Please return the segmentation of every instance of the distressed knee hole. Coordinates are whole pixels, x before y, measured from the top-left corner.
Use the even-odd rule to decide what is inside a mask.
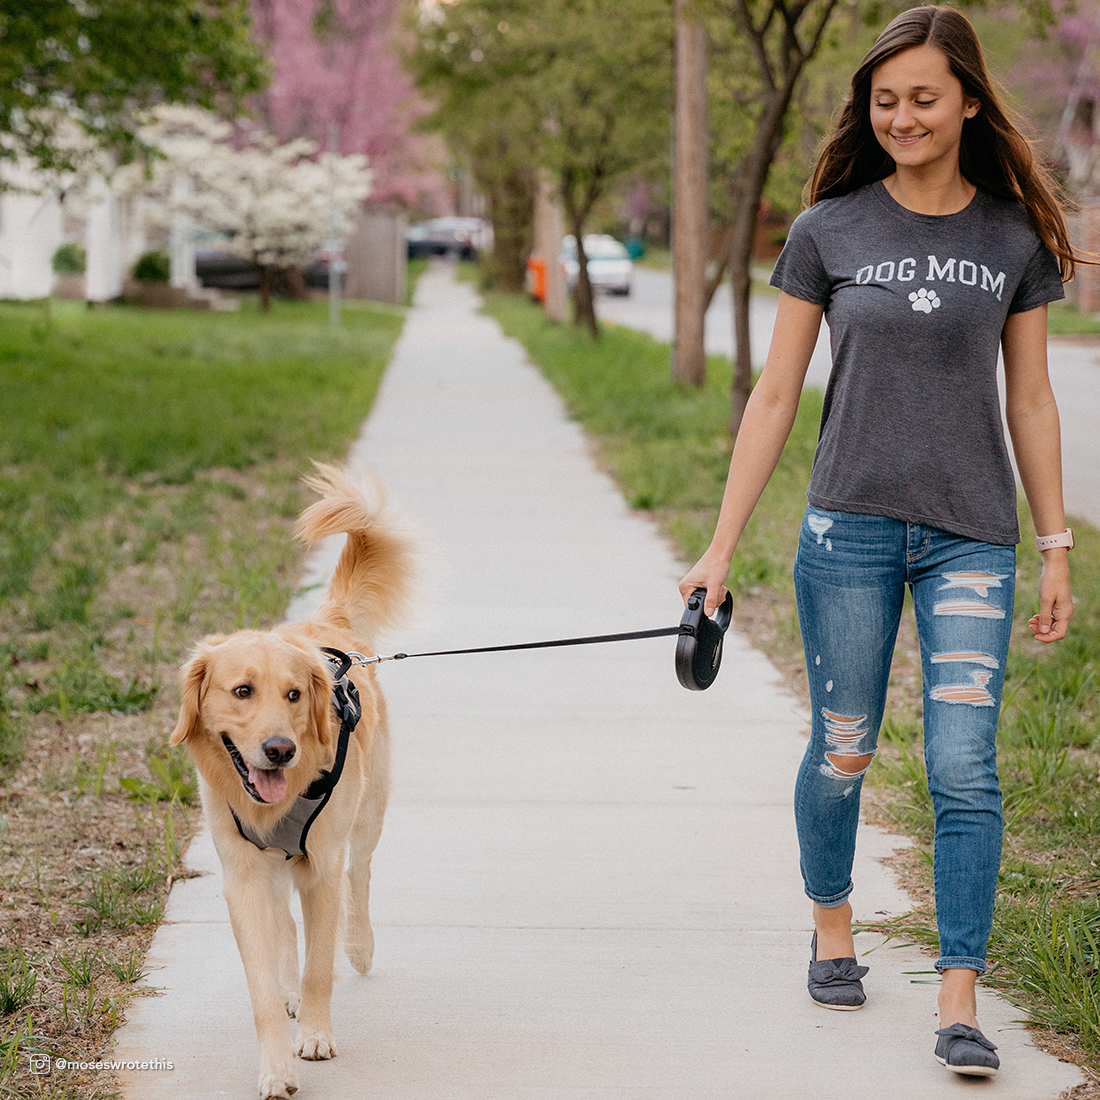
[[[951,652],[934,653],[931,658],[931,664],[952,663],[973,663],[980,664],[989,669],[996,670],[1000,668],[998,659],[991,654],[975,651],[953,651]]]
[[[825,738],[832,746],[852,748],[867,734],[866,715],[851,716],[838,714],[823,707],[821,712],[825,723]]]
[[[994,574],[983,572],[951,572],[941,575],[945,583],[940,586],[940,590],[949,589],[969,588],[982,598],[988,597],[989,590],[993,588],[1002,588],[1001,581],[1007,578],[1007,574]]]
[[[952,704],[962,704],[977,707],[994,707],[997,703],[985,685],[992,679],[992,672],[981,670],[970,673],[971,682],[939,686],[931,690],[930,697],[936,701]]]
[[[1006,612],[1001,607],[974,599],[958,598],[939,601],[934,604],[933,613],[937,616],[958,616],[1004,620]]]
[[[867,770],[874,758],[874,753],[855,755],[836,753],[826,753],[825,756],[836,778],[849,779],[858,778]]]

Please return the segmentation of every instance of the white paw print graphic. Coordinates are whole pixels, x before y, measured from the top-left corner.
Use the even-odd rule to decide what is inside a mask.
[[[932,310],[941,306],[941,300],[935,290],[922,289],[912,292],[908,295],[913,310],[931,314]]]

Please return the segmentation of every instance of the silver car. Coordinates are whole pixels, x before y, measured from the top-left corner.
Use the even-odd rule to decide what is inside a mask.
[[[603,234],[586,234],[583,239],[589,279],[593,288],[624,296],[629,295],[633,270],[633,265],[625,246],[613,237]],[[579,268],[575,236],[569,235],[563,238],[561,257],[568,287],[571,291],[577,278]]]

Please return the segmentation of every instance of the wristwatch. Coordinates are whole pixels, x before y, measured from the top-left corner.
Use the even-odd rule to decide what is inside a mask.
[[[1054,548],[1064,547],[1068,549],[1073,549],[1074,545],[1074,541],[1071,529],[1066,528],[1064,532],[1058,534],[1043,536],[1036,536],[1036,545],[1039,552]]]

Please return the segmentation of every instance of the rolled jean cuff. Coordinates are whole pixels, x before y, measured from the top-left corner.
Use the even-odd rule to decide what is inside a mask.
[[[977,958],[957,956],[946,956],[938,959],[934,964],[937,971],[941,972],[948,969],[968,969],[973,970],[980,974],[985,974],[987,967],[986,960]]]
[[[853,883],[849,881],[848,885],[841,893],[827,897],[823,897],[816,895],[807,889],[806,894],[815,904],[824,909],[839,908],[847,901],[854,887]]]

